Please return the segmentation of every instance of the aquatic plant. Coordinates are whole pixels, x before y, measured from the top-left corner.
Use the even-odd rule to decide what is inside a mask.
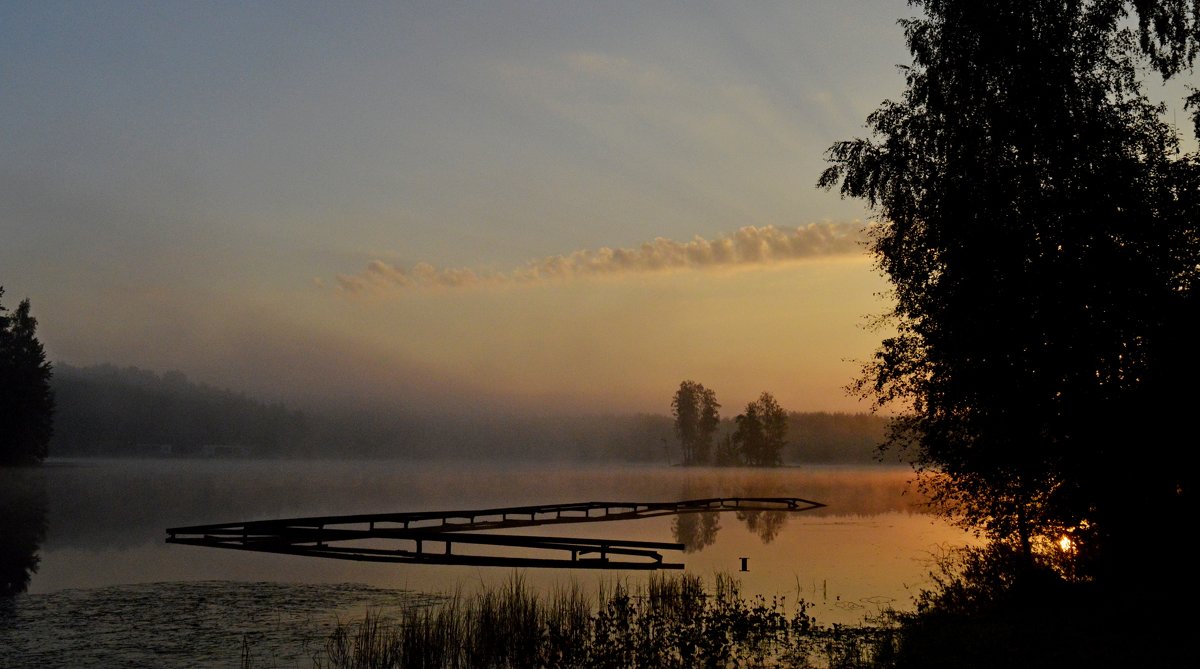
[[[620,581],[605,584],[594,601],[576,585],[543,596],[528,588],[518,575],[500,588],[485,589],[469,597],[458,593],[435,605],[410,609],[392,620],[369,614],[357,622],[339,624],[326,640],[324,656],[313,659],[320,669],[415,668],[425,669],[563,667],[585,667],[594,669],[724,667],[869,667],[879,643],[889,643],[889,628],[819,627],[808,613],[808,604],[799,600],[788,614],[783,598],[742,597],[736,579],[720,573],[709,590],[698,576],[653,576],[639,587]]]

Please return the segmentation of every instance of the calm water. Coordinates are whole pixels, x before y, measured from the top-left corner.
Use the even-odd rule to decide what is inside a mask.
[[[52,462],[38,472],[4,473],[0,506],[6,562],[35,550],[41,561],[24,594],[0,602],[0,666],[239,666],[244,636],[267,666],[311,666],[310,658],[336,620],[428,601],[429,596],[505,582],[514,575],[512,569],[361,563],[164,544],[166,526],[301,516],[471,508],[584,501],[661,501],[722,496],[794,496],[824,502],[828,508],[780,517],[690,516],[524,530],[531,534],[555,534],[684,542],[690,550],[666,560],[686,563],[688,571],[710,579],[715,572],[735,573],[745,594],[783,595],[812,602],[818,621],[852,623],[884,607],[909,608],[912,595],[926,582],[932,556],[970,539],[960,531],[921,512],[920,499],[906,489],[907,469],[814,467],[773,470],[691,469],[637,466],[550,466],[472,463],[79,460]],[[646,573],[525,569],[525,582],[547,590],[571,581],[592,589],[605,580],[643,581]],[[739,572],[742,557],[748,558],[749,572]]]

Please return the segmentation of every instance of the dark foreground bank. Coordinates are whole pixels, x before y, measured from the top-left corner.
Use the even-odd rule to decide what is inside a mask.
[[[644,588],[634,589],[618,584],[600,593],[597,606],[578,588],[541,596],[516,579],[503,588],[486,590],[469,598],[457,596],[433,605],[407,609],[395,617],[373,615],[335,627],[313,658],[313,666],[324,668],[374,668],[575,667],[604,668],[779,667],[847,669],[941,667],[951,668],[1192,667],[1195,659],[1188,633],[1190,623],[1170,594],[1135,588],[1120,593],[1062,579],[1045,570],[1015,575],[978,553],[968,556],[939,580],[935,589],[921,594],[916,613],[888,613],[855,626],[816,625],[802,600],[787,606],[782,599],[742,598],[735,579],[719,574],[711,591],[696,576],[652,577]],[[242,666],[271,666],[256,661],[247,645]]]

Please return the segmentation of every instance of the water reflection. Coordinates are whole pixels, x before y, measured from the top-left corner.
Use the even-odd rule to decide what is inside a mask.
[[[764,544],[769,544],[778,536],[788,522],[789,514],[778,511],[747,510],[737,512],[736,517],[743,522],[748,530],[757,535]],[[757,481],[748,487],[754,495],[773,496],[788,487],[776,478]]]
[[[736,512],[736,517],[745,523],[747,529],[756,534],[764,544],[769,544],[776,538],[787,522],[787,512],[776,511],[748,510]]]
[[[40,558],[38,552],[46,534],[47,495],[45,478],[41,470],[30,468],[0,469],[0,600],[7,599],[27,591],[32,575],[37,571]]]
[[[681,514],[672,521],[672,532],[676,541],[685,544],[685,553],[694,553],[714,544],[720,529],[719,515],[714,512]],[[734,516],[765,544],[771,543],[786,526],[790,514],[786,511],[764,510],[738,510]],[[795,489],[783,484],[777,478],[750,476],[738,482],[732,490],[734,496],[749,498],[762,497],[786,497],[798,493]],[[699,477],[686,480],[680,488],[680,499],[708,498],[729,494],[728,485],[720,486],[720,479]]]
[[[674,517],[672,523],[672,534],[676,542],[684,544],[684,553],[694,553],[714,544],[720,527],[718,512],[700,512],[696,513],[684,513]]]

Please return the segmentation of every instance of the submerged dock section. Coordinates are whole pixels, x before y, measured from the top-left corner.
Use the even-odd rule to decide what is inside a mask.
[[[665,561],[662,551],[683,551],[682,543],[557,536],[514,535],[496,531],[539,526],[621,521],[691,513],[742,511],[797,512],[824,507],[822,503],[798,498],[735,498],[700,499],[669,502],[588,502],[466,510],[350,515],[252,521],[167,528],[167,543],[362,561],[483,566],[643,570],[682,569],[684,564]]]

